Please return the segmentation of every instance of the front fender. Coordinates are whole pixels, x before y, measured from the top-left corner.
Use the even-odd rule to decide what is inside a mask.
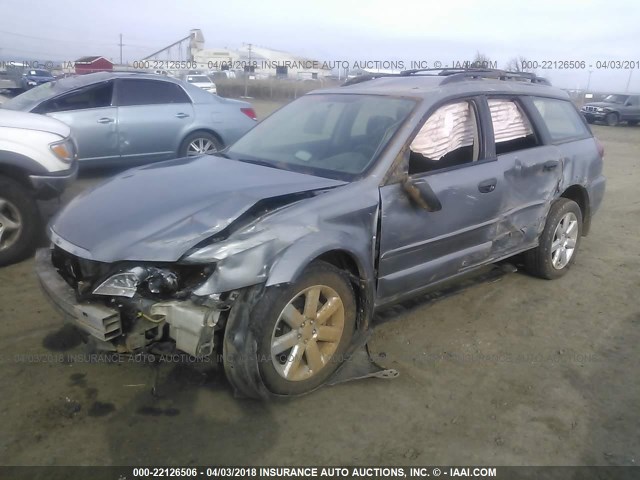
[[[335,232],[319,232],[307,236],[299,240],[286,249],[275,261],[269,272],[266,286],[295,282],[307,265],[317,258],[329,252],[336,251],[342,251],[349,255],[355,262],[360,273],[360,277],[364,279],[373,279],[373,269],[371,264],[372,252],[371,236],[360,235],[361,238],[354,238],[353,232],[333,231]]]
[[[198,296],[206,296],[216,293],[220,293],[263,283],[268,286],[295,281],[308,264],[323,254],[335,250],[343,251],[352,257],[358,267],[361,277],[370,281],[373,279],[373,269],[371,260],[366,260],[372,257],[372,236],[363,232],[356,235],[352,232],[332,231],[314,231],[293,239],[284,235],[276,237],[270,236],[262,242],[256,242],[246,249],[246,241],[229,242],[224,246],[230,250],[237,248],[241,250],[219,260],[214,271],[204,284],[192,292]]]

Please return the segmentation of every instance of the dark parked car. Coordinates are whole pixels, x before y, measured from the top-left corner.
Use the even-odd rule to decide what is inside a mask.
[[[53,81],[56,78],[49,71],[41,69],[31,69],[25,71],[22,75],[21,81],[21,85],[24,90],[28,90],[33,88],[39,85]]]
[[[532,76],[510,76],[524,81],[502,80],[504,72],[444,71],[439,74],[406,73],[308,94],[276,112],[218,156],[180,159],[129,171],[72,201],[50,226],[51,248],[39,251],[36,262],[39,278],[48,296],[97,346],[122,352],[135,352],[163,344],[199,357],[221,349],[226,373],[235,390],[247,396],[292,395],[312,391],[331,377],[349,352],[365,338],[375,309],[412,296],[481,267],[523,252],[528,271],[550,280],[564,275],[575,261],[582,236],[586,235],[604,194],[602,148],[566,94]]]
[[[626,122],[630,125],[637,125],[640,120],[640,95],[618,94],[612,94],[605,97],[603,101],[587,103],[581,108],[581,112],[589,123],[593,123],[600,120],[610,126],[615,126],[622,122]]]
[[[4,103],[2,108],[49,115],[71,126],[78,145],[78,155],[81,162],[94,164],[133,163],[163,160],[192,155],[210,154],[227,147],[256,124],[256,115],[250,103],[218,97],[178,79],[152,74],[100,72],[53,81],[35,88]]]

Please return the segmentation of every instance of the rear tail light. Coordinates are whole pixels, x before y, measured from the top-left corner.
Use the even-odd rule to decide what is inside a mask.
[[[599,154],[601,158],[604,158],[604,147],[602,143],[596,138],[595,139],[598,151]]]
[[[243,113],[253,120],[257,120],[257,117],[255,112],[253,108],[240,108],[241,112]]]

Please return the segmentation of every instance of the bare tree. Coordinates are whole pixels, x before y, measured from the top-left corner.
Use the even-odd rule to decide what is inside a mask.
[[[523,56],[516,56],[518,57],[513,57],[508,60],[505,65],[505,70],[509,71],[520,72],[524,72],[535,73],[535,69],[531,68],[528,68],[531,63]]]
[[[487,55],[477,51],[474,58],[471,63],[470,67],[481,68],[490,68],[492,64],[490,59]]]

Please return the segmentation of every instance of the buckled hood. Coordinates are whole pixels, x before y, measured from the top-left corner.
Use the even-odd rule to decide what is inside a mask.
[[[127,260],[171,262],[178,260],[187,250],[213,235],[222,231],[258,202],[265,199],[338,186],[345,182],[211,156],[201,156],[174,160],[127,171],[73,199],[51,223],[51,237],[53,242],[78,256],[104,262]]]

